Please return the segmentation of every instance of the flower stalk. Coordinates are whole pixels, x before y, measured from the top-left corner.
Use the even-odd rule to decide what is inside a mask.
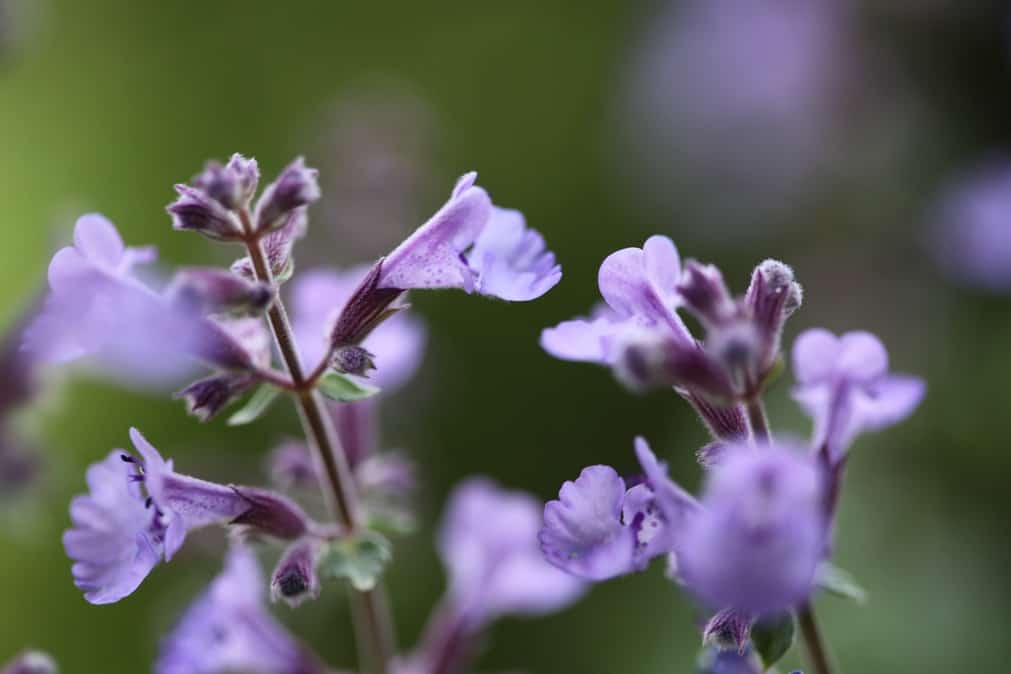
[[[798,611],[798,620],[801,631],[802,637],[808,650],[815,674],[837,674],[832,664],[827,645],[816,620],[813,607],[807,602]]]
[[[353,533],[360,528],[358,499],[351,471],[329,417],[325,412],[320,394],[314,390],[314,379],[306,377],[296,346],[292,329],[282,300],[278,296],[268,310],[267,317],[279,351],[294,388],[293,396],[306,436],[325,477],[323,492],[334,519],[347,531]],[[380,586],[362,593],[352,589],[352,614],[360,657],[368,661],[370,671],[376,674],[387,674],[388,666],[394,652],[394,634],[384,591]],[[274,279],[258,235],[253,230],[248,209],[239,209],[240,216],[246,235],[245,243],[257,280],[273,285]]]

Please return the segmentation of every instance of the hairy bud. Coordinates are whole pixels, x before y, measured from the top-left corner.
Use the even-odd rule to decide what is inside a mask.
[[[271,582],[271,597],[275,602],[280,598],[294,608],[306,600],[319,598],[320,583],[316,568],[322,548],[318,539],[304,538],[291,543],[282,555],[272,575]]]
[[[216,416],[223,408],[247,392],[258,381],[253,375],[242,373],[223,373],[198,380],[172,395],[177,399],[183,399],[190,414],[205,422]]]
[[[257,232],[273,231],[286,223],[286,216],[296,209],[307,205],[319,199],[321,194],[317,180],[318,171],[305,166],[304,159],[299,157],[286,167],[275,181],[266,187],[257,204],[255,222]]]
[[[216,268],[194,268],[181,269],[175,276],[167,291],[170,301],[184,303],[205,314],[226,312],[259,314],[266,310],[274,298],[274,290],[267,284],[248,280],[231,272]]]
[[[786,321],[802,304],[803,296],[802,288],[795,279],[793,270],[787,265],[775,260],[769,259],[758,265],[754,270],[750,286],[745,297],[745,303],[751,309],[752,319],[762,343],[759,356],[760,366],[764,371],[770,369],[779,355],[782,332]]]
[[[358,376],[367,377],[369,371],[377,369],[373,360],[374,354],[357,345],[345,345],[335,349],[330,360],[332,367],[339,372]]]
[[[218,201],[203,191],[187,185],[180,184],[174,187],[180,196],[177,200],[169,205],[166,210],[172,217],[173,227],[178,230],[195,231],[215,240],[228,241],[240,239],[242,234],[241,226],[236,217]]]
[[[686,305],[707,326],[717,325],[732,319],[737,312],[737,307],[726,286],[720,270],[712,265],[703,265],[691,259],[686,265],[682,281],[678,286],[678,290]]]
[[[752,618],[746,614],[733,610],[725,609],[716,613],[708,622],[703,631],[703,645],[712,645],[721,650],[734,650],[741,654],[746,652],[752,622]]]

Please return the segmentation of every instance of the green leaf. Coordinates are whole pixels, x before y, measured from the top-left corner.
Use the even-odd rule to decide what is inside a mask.
[[[270,384],[265,383],[260,386],[247,401],[243,407],[233,414],[227,421],[228,426],[235,426],[244,425],[252,422],[259,418],[268,408],[281,391],[276,387]]]
[[[765,375],[761,383],[760,390],[764,391],[771,387],[783,374],[786,368],[785,361],[782,355],[779,355],[769,370]]]
[[[826,561],[819,567],[816,582],[819,587],[836,596],[852,600],[859,604],[865,604],[868,596],[866,591],[859,583],[851,573]]]
[[[328,398],[341,402],[356,402],[373,396],[380,392],[379,388],[359,382],[345,374],[334,372],[329,372],[321,378],[317,386],[319,391]]]
[[[761,658],[765,669],[769,669],[785,655],[793,645],[795,638],[795,617],[792,611],[780,614],[768,616],[759,620],[752,626],[750,638],[756,651]]]
[[[356,536],[343,539],[332,543],[324,553],[320,567],[322,574],[327,577],[336,578],[346,578],[354,588],[360,591],[367,591],[373,589],[392,558],[392,547],[389,541],[379,533],[372,531],[367,531]]]

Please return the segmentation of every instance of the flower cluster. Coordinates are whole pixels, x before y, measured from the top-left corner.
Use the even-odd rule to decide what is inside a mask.
[[[298,158],[256,196],[260,176],[257,162],[235,154],[226,164],[210,162],[190,183],[176,186],[178,197],[167,209],[176,230],[197,232],[212,240],[240,245],[246,250],[228,269],[184,267],[159,284],[156,273],[142,271],[156,259],[153,248],[128,248],[116,228],[102,216],[88,214],[76,222],[73,245],[58,251],[49,266],[49,294],[24,334],[24,348],[42,363],[88,359],[100,373],[144,385],[170,383],[202,364],[213,370],[176,393],[195,417],[206,422],[254,389],[244,406],[228,419],[231,424],[254,422],[280,393],[289,393],[298,407],[307,438],[286,440],[270,454],[269,469],[277,490],[215,482],[180,473],[135,428],[129,431],[135,453],[114,450],[86,470],[87,491],[70,504],[71,528],[62,536],[75,583],[93,605],[116,602],[133,593],[159,563],[173,559],[191,531],[216,525],[232,531],[224,571],[193,604],[164,644],[154,670],[162,674],[238,671],[319,674],[332,671],[268,612],[263,597],[297,606],[320,595],[327,580],[347,580],[369,613],[359,630],[373,669],[449,674],[467,666],[477,653],[473,640],[504,614],[538,615],[563,608],[581,595],[584,584],[543,559],[535,538],[541,523],[538,503],[529,495],[504,491],[484,479],[467,482],[452,496],[439,546],[451,578],[445,597],[433,612],[430,630],[414,653],[397,657],[376,588],[390,556],[390,544],[377,528],[406,530],[412,511],[410,495],[418,479],[414,465],[400,452],[378,452],[378,386],[388,393],[403,385],[418,369],[426,339],[424,324],[405,312],[407,290],[457,288],[509,301],[535,300],[557,284],[562,272],[540,234],[528,228],[520,212],[495,206],[472,172],[460,178],[443,208],[385,257],[350,270],[316,269],[294,277],[294,245],[306,232],[308,206],[320,196],[316,173]],[[296,502],[306,485],[322,490],[331,520],[317,522]],[[252,545],[271,544],[280,549],[270,580],[263,578]],[[12,400],[20,398],[20,381],[12,372],[8,382]],[[284,300],[291,300],[291,321]]]
[[[793,346],[794,398],[815,422],[810,443],[772,439],[761,398],[778,367],[782,332],[786,319],[800,306],[802,293],[790,267],[769,259],[754,269],[748,291],[741,298],[732,298],[717,267],[689,261],[682,270],[676,248],[667,237],[653,236],[640,249],[628,248],[610,255],[600,267],[599,285],[606,304],[589,319],[577,319],[544,331],[541,345],[557,358],[603,363],[634,388],[671,387],[694,407],[715,439],[696,453],[707,472],[703,494],[698,500],[677,485],[643,439],[635,439],[641,474],[626,478],[604,464],[585,468],[576,480],[562,484],[558,500],[546,503],[540,541],[546,560],[576,577],[598,581],[644,569],[655,556],[667,559],[668,576],[680,585],[712,616],[704,631],[705,643],[734,650],[733,662],[722,663],[722,654],[706,656],[708,671],[751,671],[749,634],[754,624],[804,607],[830,567],[830,536],[849,446],[859,433],[891,426],[909,416],[924,397],[924,383],[917,377],[889,374],[886,350],[877,338],[863,331],[837,336],[818,328],[801,333]],[[693,338],[677,311],[688,310],[706,330],[705,340]]]

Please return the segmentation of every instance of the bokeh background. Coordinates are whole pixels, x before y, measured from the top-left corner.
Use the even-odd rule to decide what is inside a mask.
[[[791,263],[806,288],[806,302],[788,328],[870,329],[889,344],[894,368],[927,377],[929,398],[910,422],[858,444],[843,501],[837,561],[870,588],[868,606],[819,599],[824,626],[847,672],[1007,672],[1011,618],[1008,533],[1011,418],[1011,186],[1003,156],[1011,150],[1011,6],[1001,2],[941,0],[693,0],[670,2],[516,0],[510,3],[438,2],[0,0],[0,325],[10,326],[43,289],[47,261],[80,213],[98,209],[117,223],[130,243],[155,243],[166,264],[224,264],[237,252],[172,230],[163,207],[206,159],[251,153],[270,176],[298,153],[320,168],[324,199],[312,211],[312,235],[295,251],[299,265],[346,264],[380,256],[438,206],[460,172],[475,168],[498,203],[521,208],[558,254],[566,276],[554,291],[534,304],[506,305],[448,292],[416,295],[413,306],[429,325],[430,344],[420,377],[384,405],[384,446],[406,448],[423,468],[422,531],[399,544],[389,580],[402,645],[413,643],[444,581],[430,538],[446,494],[460,477],[479,473],[547,500],[585,465],[602,461],[632,471],[631,437],[646,434],[686,486],[700,480],[692,455],[706,438],[688,409],[672,395],[632,396],[604,370],[552,360],[536,344],[540,328],[585,311],[597,300],[596,268],[607,253],[658,232],[673,237],[684,255],[718,263],[740,292],[754,264],[770,255]],[[59,540],[70,495],[83,490],[83,469],[139,427],[182,468],[225,480],[263,480],[263,457],[280,436],[298,431],[294,411],[280,404],[260,424],[236,431],[218,421],[201,426],[162,392],[128,391],[88,374],[49,376],[43,396],[15,418],[17,432],[39,452],[40,476],[26,488],[0,493],[0,662],[27,645],[53,652],[67,672],[148,672],[159,638],[218,567],[214,534],[156,572],[133,597],[114,606],[89,607],[74,587]],[[698,646],[691,606],[656,566],[647,573],[601,585],[575,607],[547,619],[503,621],[493,632],[478,671],[525,670],[533,674],[690,672]],[[280,616],[338,666],[354,661],[344,602],[332,587],[320,601]],[[777,431],[805,435],[809,425],[789,400],[788,373],[768,401]]]

